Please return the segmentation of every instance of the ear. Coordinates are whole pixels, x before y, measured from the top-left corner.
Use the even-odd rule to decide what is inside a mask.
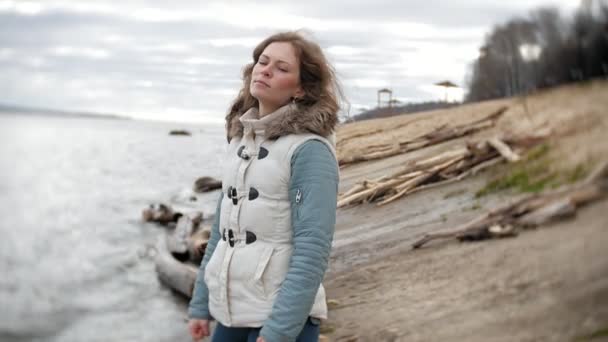
[[[305,94],[304,90],[299,86],[295,93],[293,97],[300,98],[302,98]]]

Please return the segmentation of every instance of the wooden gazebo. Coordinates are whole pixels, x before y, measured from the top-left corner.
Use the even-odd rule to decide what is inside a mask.
[[[393,103],[392,94],[392,90],[387,88],[381,88],[383,89],[379,89],[377,93],[377,107],[381,107],[381,94],[388,94],[389,98],[389,99],[387,102],[388,106],[391,107]]]

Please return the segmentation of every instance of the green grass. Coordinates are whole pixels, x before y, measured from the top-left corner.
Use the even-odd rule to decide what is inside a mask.
[[[530,150],[521,161],[508,165],[504,171],[496,178],[491,181],[483,188],[476,193],[476,197],[480,197],[503,190],[512,190],[520,192],[535,193],[542,191],[547,188],[555,188],[561,185],[573,183],[584,178],[588,174],[589,168],[583,165],[576,165],[574,168],[563,171],[556,171],[552,168],[553,160],[549,157],[550,148],[548,144],[544,143]]]
[[[601,338],[608,337],[608,326],[601,328],[588,335],[582,336],[575,339],[573,340],[579,342],[588,341],[592,341],[598,338]]]
[[[573,169],[569,171],[566,175],[566,181],[569,183],[573,183],[586,177],[590,171],[589,168],[581,164],[579,164]]]

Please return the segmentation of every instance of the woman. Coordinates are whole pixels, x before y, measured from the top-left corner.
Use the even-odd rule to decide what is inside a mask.
[[[244,68],[244,85],[226,117],[228,147],[223,166],[222,194],[219,199],[211,236],[198,274],[189,308],[191,336],[196,340],[209,335],[209,322],[212,318],[218,321],[211,341],[239,342],[318,341],[320,320],[328,318],[324,288],[321,283],[327,267],[333,238],[339,176],[334,139],[339,106],[337,98],[341,93],[332,70],[318,45],[306,39],[296,32],[285,32],[271,36],[259,44],[253,52],[253,62]]]

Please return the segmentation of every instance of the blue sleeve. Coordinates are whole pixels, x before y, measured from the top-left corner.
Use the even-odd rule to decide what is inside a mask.
[[[221,204],[223,197],[223,192],[221,192],[217,204],[214,221],[211,228],[211,235],[198,271],[193,291],[191,300],[189,304],[188,313],[190,318],[209,319],[211,318],[208,307],[208,288],[204,281],[204,276],[205,268],[215,249],[220,238],[219,227],[219,223]]]
[[[328,265],[335,227],[339,172],[337,163],[333,154],[323,142],[316,140],[310,140],[298,147],[294,153],[291,162],[291,175],[289,189],[292,213],[293,240],[294,248],[286,277],[275,300],[271,314],[260,331],[260,335],[268,342],[288,342],[295,341],[303,327],[313,306],[315,297]]]

